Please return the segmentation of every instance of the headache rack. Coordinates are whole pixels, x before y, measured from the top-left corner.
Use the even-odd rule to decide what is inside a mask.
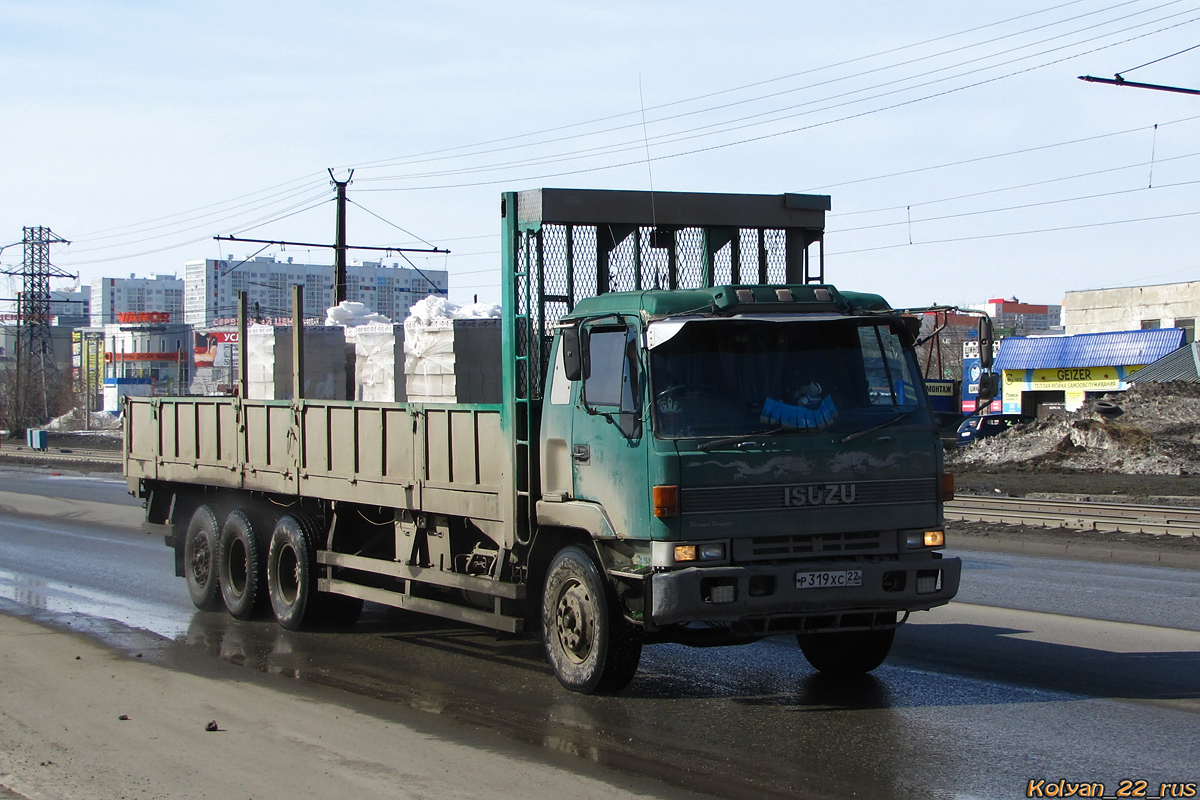
[[[727,285],[824,283],[823,230],[830,196],[800,194],[758,195],[559,189],[539,189],[502,195],[504,283],[503,288],[504,319],[505,419],[512,426],[517,470],[517,539],[528,543],[539,481],[536,432],[554,325],[582,299],[610,292],[652,289],[688,289]]]

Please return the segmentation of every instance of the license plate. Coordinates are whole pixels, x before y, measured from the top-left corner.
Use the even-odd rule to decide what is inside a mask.
[[[852,586],[860,586],[862,582],[862,570],[844,570],[840,571],[797,572],[795,578],[796,589],[817,588],[828,588]]]

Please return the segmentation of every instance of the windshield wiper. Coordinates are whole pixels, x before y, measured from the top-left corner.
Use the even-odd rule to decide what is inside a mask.
[[[905,418],[919,410],[920,406],[906,411],[902,412],[879,424],[867,429],[848,434],[839,440],[842,443],[846,443],[881,429],[898,421]]]
[[[772,436],[790,429],[782,427],[767,431],[753,434],[746,434],[721,438],[701,443],[697,446],[700,451],[706,451],[730,445],[735,445],[743,443],[747,443],[758,437]]]

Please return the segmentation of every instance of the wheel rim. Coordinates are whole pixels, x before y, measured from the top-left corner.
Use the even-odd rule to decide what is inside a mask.
[[[193,581],[199,586],[207,585],[210,578],[212,565],[212,556],[207,538],[197,537],[192,550],[190,561],[190,568]]]
[[[228,585],[232,593],[240,598],[246,591],[248,579],[248,557],[245,545],[241,540],[235,539],[230,543],[228,561],[228,568],[230,579]]]
[[[295,603],[299,592],[300,582],[300,564],[295,549],[290,546],[281,547],[278,558],[278,586],[280,598],[289,606]]]
[[[577,580],[571,580],[561,588],[556,609],[556,631],[559,643],[567,657],[576,663],[580,663],[586,660],[591,652],[595,641],[595,610],[591,594],[583,584]]]

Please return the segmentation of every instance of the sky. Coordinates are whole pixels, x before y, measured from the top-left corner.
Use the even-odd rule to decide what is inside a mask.
[[[449,270],[452,301],[500,301],[500,192],[555,187],[778,194],[797,191],[832,195],[825,242],[827,280],[840,288],[881,293],[896,307],[980,303],[998,296],[1054,305],[1067,291],[1200,280],[1200,96],[1085,83],[1081,74],[1200,89],[1200,0],[1077,0],[989,4],[926,0],[907,2],[624,2],[307,2],[0,1],[0,246],[23,239],[22,226],[46,226],[71,243],[53,246],[52,263],[85,284],[98,277],[182,273],[186,260],[250,255],[259,246],[214,242],[216,234],[329,243],[335,229],[330,169],[349,186],[348,236],[351,244],[448,248],[450,256],[409,256],[418,267]],[[331,264],[330,251],[269,247],[260,254]],[[3,269],[20,267],[20,245],[0,251]],[[0,276],[3,298],[20,289]]]

